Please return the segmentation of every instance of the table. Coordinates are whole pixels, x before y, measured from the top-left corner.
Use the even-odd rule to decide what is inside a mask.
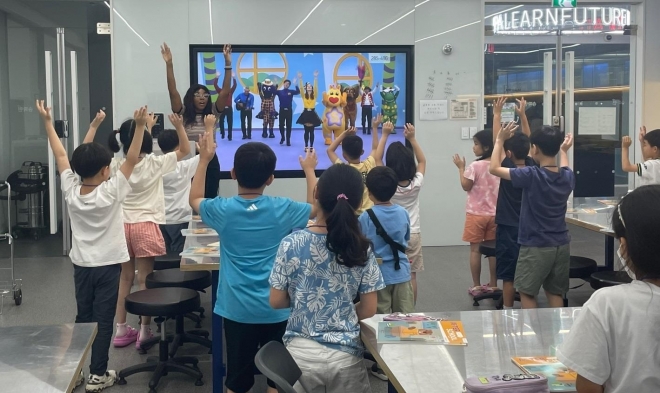
[[[557,346],[563,342],[565,336],[570,330],[580,308],[557,308],[552,309],[447,312],[425,313],[430,316],[462,321],[468,342],[468,346],[449,346],[412,343],[400,344],[377,344],[376,332],[378,323],[385,315],[377,315],[360,323],[362,339],[370,353],[374,356],[390,379],[390,392],[409,393],[442,391],[445,392],[461,392],[464,380],[468,377],[477,376],[489,376],[506,373],[522,373],[510,360],[515,356],[554,356]]]
[[[73,390],[78,379],[81,369],[97,333],[97,323],[87,323],[83,324],[70,324],[55,326],[26,326],[0,328],[0,391],[6,393],[17,392],[67,393]]]
[[[610,197],[604,198],[586,197],[588,198],[573,198],[573,208],[568,211],[566,217],[566,222],[601,234],[605,236],[605,266],[599,266],[599,271],[605,270],[610,271],[614,270],[614,256],[615,252],[614,245],[614,233],[611,228],[611,217],[615,210],[616,205],[602,203],[606,201],[609,203],[618,202],[619,198],[614,198]]]
[[[225,375],[225,365],[223,361],[223,324],[222,317],[211,310],[212,320],[212,352],[213,388],[213,393],[219,393],[223,392],[223,379]],[[214,309],[216,301],[219,277],[220,261],[220,257],[182,257],[180,267],[181,271],[211,271],[212,277],[212,306]],[[203,246],[219,241],[218,235],[205,235],[203,236],[187,236],[185,242],[184,249],[194,246]],[[189,225],[189,229],[208,228],[205,224],[200,221],[192,220]]]

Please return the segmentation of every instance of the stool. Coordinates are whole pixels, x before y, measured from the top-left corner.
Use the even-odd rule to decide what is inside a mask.
[[[597,272],[598,268],[596,261],[592,259],[584,257],[576,256],[570,256],[570,263],[569,278],[580,279],[585,282],[575,287],[569,289],[576,289],[582,286],[589,281],[593,273]],[[566,293],[564,296],[564,307],[568,307],[568,301]]]
[[[502,291],[493,291],[495,292],[482,293],[473,297],[473,306],[479,306],[479,301],[487,299],[491,299],[496,300],[497,304],[500,304],[502,301]],[[490,240],[488,241],[484,241],[480,243],[479,248],[480,253],[486,258],[495,257],[496,244],[495,240]]]
[[[151,272],[146,278],[146,284],[147,288],[172,288],[174,287],[191,289],[197,291],[203,291],[211,285],[211,275],[209,271],[183,271],[175,269],[169,269]],[[183,314],[175,316],[176,326],[176,331],[173,337],[169,356],[174,357],[179,347],[185,343],[196,343],[212,349],[212,342],[208,340],[209,332],[204,330],[192,330],[185,333],[184,328]],[[141,346],[148,346],[150,340],[146,340]],[[205,311],[201,307],[197,310]],[[186,314],[187,317],[192,314]]]
[[[138,315],[157,317],[163,322],[165,318],[173,318],[195,310],[200,306],[200,297],[197,291],[186,288],[157,288],[138,291],[128,295],[125,299],[125,305],[127,312]],[[180,372],[195,378],[195,386],[203,386],[202,375],[197,366],[199,360],[195,357],[187,357],[169,358],[168,351],[168,344],[164,326],[159,341],[159,357],[148,357],[146,363],[130,366],[120,371],[118,375],[118,385],[126,384],[125,378],[136,373],[147,372],[154,372],[149,384],[150,393],[154,393],[161,377],[171,372]]]
[[[591,274],[591,287],[596,290],[606,287],[614,286],[623,284],[627,284],[632,282],[632,278],[624,271],[602,271]]]
[[[180,269],[181,257],[182,256],[176,255],[169,254],[171,255],[164,255],[155,257],[154,270],[176,269]]]

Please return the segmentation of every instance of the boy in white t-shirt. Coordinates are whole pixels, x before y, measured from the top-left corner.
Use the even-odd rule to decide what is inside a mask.
[[[636,164],[631,164],[629,157],[629,149],[632,144],[632,139],[628,136],[623,137],[622,142],[622,168],[624,172],[637,173],[639,180],[638,186],[656,184],[660,184],[660,129],[647,132],[646,127],[641,127],[639,135],[639,139],[641,147],[642,155],[644,162]]]
[[[395,171],[398,181],[397,191],[390,201],[405,208],[409,214],[410,220],[410,238],[406,252],[411,264],[411,280],[415,304],[417,299],[417,288],[416,273],[424,270],[421,236],[419,205],[419,194],[424,181],[426,158],[420,146],[415,137],[415,127],[411,124],[406,124],[404,128],[404,135],[412,147],[412,151],[400,142],[395,142],[390,145],[386,154],[386,165]],[[417,157],[417,164],[414,162]]]
[[[142,139],[142,132],[135,136],[123,164],[115,176],[110,177],[111,153],[107,148],[93,141],[96,130],[106,115],[101,111],[97,114],[82,144],[74,150],[70,163],[66,152],[53,126],[50,108],[45,108],[43,100],[35,103],[44,123],[61,178],[61,187],[71,220],[72,244],[70,258],[74,265],[74,277],[77,308],[76,323],[98,323],[98,332],[92,345],[90,372],[86,387],[86,392],[98,392],[114,384],[116,380],[116,371],[107,370],[109,348],[112,337],[120,274],[120,264],[129,259],[125,238],[121,203],[131,190],[128,180],[138,160]],[[148,110],[144,107],[134,112],[135,123],[142,127],[146,125]],[[78,384],[83,382],[82,377]]]
[[[180,231],[188,228],[188,221],[185,219],[193,214],[188,201],[191,184],[191,180],[195,174],[199,161],[199,154],[194,157],[184,160],[178,162],[175,171],[167,174],[163,176],[163,186],[165,201],[166,224],[160,225],[160,229],[163,235],[168,255],[178,255],[183,251],[185,238]],[[164,155],[179,149],[179,139],[176,131],[171,129],[162,130],[158,137],[158,143]]]

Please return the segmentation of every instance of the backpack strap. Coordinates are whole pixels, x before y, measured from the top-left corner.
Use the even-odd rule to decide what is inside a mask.
[[[376,228],[376,234],[380,236],[390,247],[392,251],[394,259],[395,265],[395,270],[400,270],[400,260],[399,251],[405,253],[406,249],[400,244],[394,241],[385,230],[372,209],[365,210],[366,211]]]

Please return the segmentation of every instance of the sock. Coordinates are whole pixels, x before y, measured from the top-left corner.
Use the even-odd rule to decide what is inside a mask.
[[[116,336],[119,337],[124,336],[127,334],[127,330],[126,323],[120,324],[121,323],[117,323],[116,326],[117,330],[116,331]]]
[[[140,335],[141,341],[149,337],[149,333],[150,325],[141,325],[140,328]]]
[[[513,307],[503,306],[503,307],[505,310],[512,309],[513,309]]]

